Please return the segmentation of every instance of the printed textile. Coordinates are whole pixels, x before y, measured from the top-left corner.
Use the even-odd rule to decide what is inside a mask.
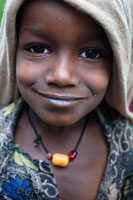
[[[9,105],[0,109],[0,176],[0,199],[7,200],[17,199],[22,200],[37,200],[35,199],[44,200],[60,200],[59,193],[57,186],[56,180],[48,162],[47,161],[37,160],[32,159],[32,157],[21,149],[16,143],[15,145],[13,138],[18,118],[21,112],[25,105],[25,103],[21,98]],[[117,112],[104,103],[102,103],[96,111],[97,114],[104,131],[108,146],[108,160],[106,169],[97,195],[96,200],[128,200],[133,198],[133,192],[132,188],[133,182],[133,178],[132,174],[133,170],[133,165],[130,164],[133,163],[133,128],[129,122]]]

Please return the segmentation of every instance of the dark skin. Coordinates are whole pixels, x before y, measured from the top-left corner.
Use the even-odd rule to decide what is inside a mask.
[[[70,163],[68,167],[64,168],[60,168],[53,166],[50,161],[57,183],[61,199],[66,200],[74,199],[79,200],[94,200],[101,182],[107,163],[107,146],[103,131],[95,115],[92,111],[99,105],[105,95],[109,83],[111,63],[111,50],[107,39],[103,30],[93,19],[60,1],[49,0],[35,0],[25,7],[21,18],[16,59],[16,74],[19,89],[23,97],[30,107],[32,120],[48,149],[53,153],[62,153],[66,154],[73,149],[77,141],[82,130],[86,115],[90,113],[85,134],[78,149],[78,155],[76,159]],[[22,149],[31,155],[35,159],[47,160],[46,154],[40,145],[34,149],[34,143],[35,135],[26,117],[25,108],[18,122],[15,137],[15,142],[20,145]],[[31,12],[34,13],[31,17]]]

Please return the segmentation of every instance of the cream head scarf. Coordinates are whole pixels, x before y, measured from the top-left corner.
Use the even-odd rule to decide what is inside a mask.
[[[86,13],[92,17],[102,26],[106,33],[113,51],[114,58],[113,63],[113,68],[111,80],[105,98],[108,104],[110,105],[131,121],[133,122],[133,114],[130,113],[128,108],[130,100],[133,95],[133,0],[63,0],[76,8]],[[0,105],[4,105],[9,103],[15,100],[19,95],[16,82],[15,73],[15,49],[16,37],[15,28],[16,14],[19,8],[24,0],[7,0],[2,21],[0,31]]]

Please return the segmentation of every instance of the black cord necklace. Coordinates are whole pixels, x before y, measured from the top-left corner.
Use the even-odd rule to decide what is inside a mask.
[[[31,119],[30,113],[30,109],[31,108],[27,107],[26,114],[27,114],[27,118],[36,136],[36,140],[35,138],[34,143],[36,144],[35,148],[36,147],[40,144],[41,144],[44,150],[47,154],[47,158],[52,161],[52,164],[59,167],[67,167],[69,163],[69,161],[71,161],[75,159],[77,155],[77,150],[79,146],[85,132],[85,131],[87,124],[88,120],[88,116],[87,116],[81,132],[80,136],[74,149],[74,150],[71,151],[68,155],[55,153],[55,154],[52,155],[48,150],[44,143],[43,144],[42,137],[38,134],[37,130],[34,125],[32,120]]]

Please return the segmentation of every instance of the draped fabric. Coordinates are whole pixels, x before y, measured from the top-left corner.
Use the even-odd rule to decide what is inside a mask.
[[[34,200],[38,199],[43,200],[58,200],[60,199],[55,177],[48,162],[44,160],[38,160],[32,159],[32,157],[21,149],[20,146],[16,145],[13,140],[16,126],[18,119],[26,103],[21,99],[19,99],[11,104],[7,106],[0,109],[0,142],[1,146],[0,151],[0,199],[7,200],[15,199],[26,200]],[[123,117],[116,111],[110,107],[103,101],[102,104],[97,108],[96,113],[98,117],[104,132],[106,139],[107,137],[108,155],[108,161],[106,167],[96,198],[96,200],[129,200],[133,199],[133,193],[132,189],[133,179],[133,165],[130,164],[133,163],[133,143],[130,141],[133,141],[133,126]]]

